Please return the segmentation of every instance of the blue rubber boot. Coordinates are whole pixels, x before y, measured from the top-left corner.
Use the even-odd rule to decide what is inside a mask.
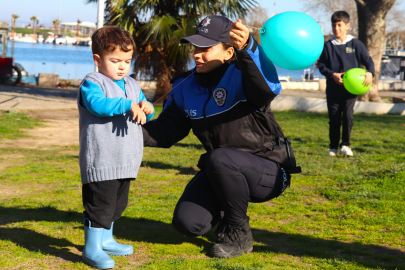
[[[117,256],[124,256],[129,255],[133,253],[133,246],[131,245],[124,245],[117,243],[113,237],[113,228],[114,222],[112,222],[110,230],[104,229],[103,236],[102,244],[102,248],[107,254]]]
[[[107,269],[115,267],[115,261],[107,255],[107,253],[103,251],[102,246],[103,234],[104,228],[92,228],[90,220],[88,220],[90,227],[84,226],[85,236],[85,243],[82,258],[85,263],[93,267],[100,269]]]

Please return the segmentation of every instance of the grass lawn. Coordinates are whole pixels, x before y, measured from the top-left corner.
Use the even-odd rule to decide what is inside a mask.
[[[41,121],[31,118],[26,115],[22,113],[7,113],[0,110],[0,139],[6,138],[9,139],[15,139],[25,137],[24,131],[21,129],[29,129],[39,126]]]
[[[54,32],[54,30],[44,29],[40,29],[36,28],[34,33],[32,28],[20,28],[16,27],[15,30],[16,33],[20,33],[24,36],[26,34],[36,34],[38,32],[42,35],[47,35],[48,32]]]
[[[405,118],[400,116],[355,115],[354,126],[352,133],[352,148],[355,154],[352,158],[328,157],[328,119],[327,114],[292,112],[275,112],[275,114],[286,135],[292,138],[297,160],[304,170],[302,174],[293,176],[292,185],[278,198],[262,204],[250,204],[248,214],[251,218],[251,225],[254,238],[254,252],[234,259],[215,259],[208,257],[213,238],[213,233],[193,239],[182,236],[172,228],[171,217],[176,203],[186,185],[197,171],[196,165],[199,155],[205,151],[194,135],[190,135],[170,149],[145,148],[143,163],[138,179],[131,185],[129,204],[122,218],[114,224],[115,235],[121,242],[134,245],[135,254],[125,257],[114,257],[117,269],[210,269],[227,270],[274,269],[405,269]],[[0,148],[0,269],[90,269],[80,261],[84,240],[80,177],[78,163],[78,146],[55,146],[47,149]],[[0,115],[0,139],[21,136],[21,130],[39,125],[37,121],[21,114]]]

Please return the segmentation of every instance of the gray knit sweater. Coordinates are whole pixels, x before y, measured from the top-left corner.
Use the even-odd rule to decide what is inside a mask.
[[[80,147],[79,160],[82,184],[109,180],[129,178],[136,178],[142,160],[143,152],[143,138],[141,126],[132,120],[131,113],[109,117],[98,117],[94,115],[83,106],[80,101],[81,97],[81,92],[79,87],[77,103],[79,110],[79,133]],[[86,79],[100,86],[104,92],[105,96],[109,98],[121,97],[132,101],[137,104],[139,103],[140,87],[138,83],[131,77],[124,77],[126,94],[122,90],[117,84],[107,77],[100,73],[95,72],[86,75],[82,82],[82,85]]]

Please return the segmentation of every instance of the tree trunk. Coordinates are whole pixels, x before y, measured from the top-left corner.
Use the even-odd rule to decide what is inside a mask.
[[[168,69],[166,70],[161,70],[158,75],[156,79],[156,91],[154,99],[154,103],[155,102],[160,105],[164,102],[163,101],[167,99],[169,95],[168,94],[165,96],[166,92],[167,94],[171,89],[170,78],[172,77],[169,70]]]
[[[381,61],[384,50],[384,45],[386,41],[386,34],[385,30],[386,26],[386,17],[387,13],[395,2],[395,0],[355,0],[357,5],[358,21],[358,25],[359,29],[358,34],[359,40],[363,42],[374,62],[375,68],[375,75],[373,79],[373,85],[367,93],[359,97],[359,100],[372,101],[380,102],[381,100],[378,91],[379,76],[381,68]]]
[[[154,103],[155,102],[160,105],[169,97],[168,93],[172,90],[172,86],[170,82],[174,75],[184,72],[184,66],[179,64],[175,65],[176,64],[167,65],[164,63],[170,63],[170,59],[168,57],[164,52],[159,54],[164,60],[159,67],[155,66],[153,67],[156,71],[157,76],[155,77],[156,81],[156,91],[154,99]]]

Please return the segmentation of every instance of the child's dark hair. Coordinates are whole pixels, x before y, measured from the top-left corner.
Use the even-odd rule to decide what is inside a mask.
[[[332,23],[336,23],[340,21],[342,21],[346,24],[350,22],[350,15],[345,11],[337,11],[332,15],[331,20]]]
[[[113,52],[116,48],[120,48],[121,51],[128,52],[132,50],[134,53],[136,46],[133,38],[130,33],[116,26],[108,25],[98,29],[93,33],[92,38],[92,50],[93,54],[97,54],[101,56],[109,52]]]

